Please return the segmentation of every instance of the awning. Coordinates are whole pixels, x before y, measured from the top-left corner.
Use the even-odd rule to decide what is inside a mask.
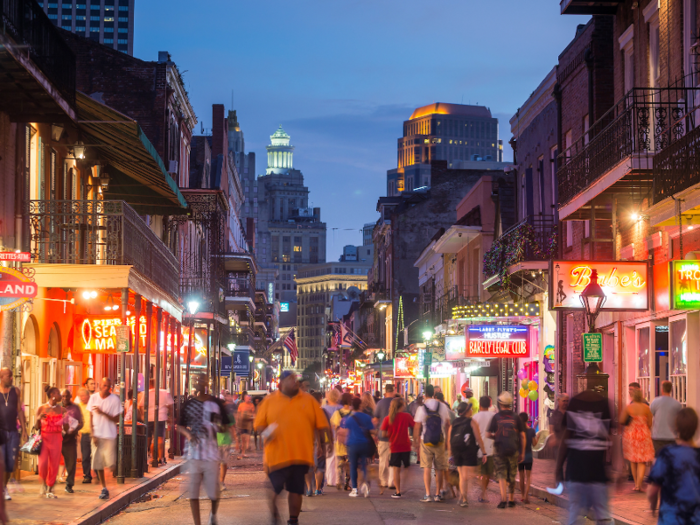
[[[105,169],[110,178],[109,187],[105,194],[105,199],[123,200],[130,204],[140,214],[167,215],[184,213],[187,207],[187,202],[179,190],[177,184],[167,172],[161,158],[136,121],[78,91],[76,101],[78,118],[77,122],[88,152],[92,148],[99,148],[99,158],[109,161],[109,165]]]

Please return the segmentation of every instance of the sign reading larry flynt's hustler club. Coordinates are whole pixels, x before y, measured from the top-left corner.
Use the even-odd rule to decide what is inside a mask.
[[[484,357],[507,358],[520,358],[529,356],[529,327],[521,325],[470,325],[465,328],[466,342],[466,356],[472,358]]]

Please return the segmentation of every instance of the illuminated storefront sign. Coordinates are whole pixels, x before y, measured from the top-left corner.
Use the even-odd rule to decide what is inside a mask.
[[[612,262],[584,261],[551,261],[550,266],[550,277],[549,296],[551,309],[584,309],[580,299],[580,294],[590,282],[590,278],[593,269],[597,270],[598,276],[598,283],[606,294],[607,299],[602,309],[610,311],[649,310],[648,266],[646,262],[636,262],[616,261]]]
[[[38,286],[32,279],[21,272],[10,268],[0,267],[0,311],[5,311],[13,309],[28,301],[32,298],[36,297],[38,290]]]
[[[93,316],[81,317],[77,316],[74,325],[74,349],[80,352],[95,353],[116,353],[117,341],[117,334],[116,327],[123,325],[120,317],[105,315],[95,315]],[[140,351],[146,348],[147,321],[145,316],[140,316]],[[132,340],[132,350],[134,343],[134,327],[136,320],[135,316],[127,316],[127,325],[131,328]]]
[[[509,326],[503,325],[470,325],[465,328],[467,356],[471,358],[477,357],[520,358],[529,356],[529,327],[520,325]]]
[[[280,312],[289,312],[289,302],[281,302],[280,305]]]
[[[700,262],[694,261],[671,261],[670,297],[671,309],[700,309]]]
[[[418,362],[418,357],[416,353],[415,355],[396,357],[394,360],[394,378],[399,379],[408,379],[416,377]]]
[[[449,361],[452,360],[458,360],[466,358],[466,344],[465,337],[457,335],[455,336],[445,336],[445,359]]]

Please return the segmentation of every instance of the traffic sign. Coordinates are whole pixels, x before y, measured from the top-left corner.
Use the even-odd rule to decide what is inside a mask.
[[[131,331],[129,325],[120,325],[115,327],[116,335],[116,352],[130,352],[130,339],[131,341],[130,333]]]
[[[584,362],[602,362],[603,358],[602,345],[602,334],[598,333],[585,333],[582,335],[583,339],[583,358]]]

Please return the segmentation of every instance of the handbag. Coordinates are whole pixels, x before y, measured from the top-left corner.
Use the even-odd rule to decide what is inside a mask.
[[[42,440],[41,433],[40,431],[32,433],[25,444],[19,450],[30,455],[39,455],[41,450],[43,441]]]

